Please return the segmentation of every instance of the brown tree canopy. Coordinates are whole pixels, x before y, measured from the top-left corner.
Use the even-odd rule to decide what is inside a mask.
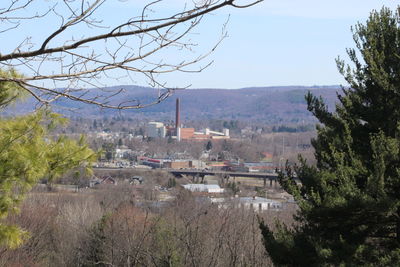
[[[177,61],[164,56],[167,49],[175,49],[176,53],[186,55],[186,51],[191,51],[196,44],[189,36],[202,21],[205,15],[225,7],[244,8],[255,5],[263,0],[199,0],[181,4],[183,8],[167,16],[160,5],[164,0],[149,1],[139,10],[126,1],[119,1],[120,5],[125,4],[127,9],[131,9],[133,15],[128,18],[121,15],[120,21],[116,21],[115,16],[103,16],[108,12],[110,1],[104,0],[74,0],[52,1],[28,0],[10,0],[0,2],[0,37],[2,41],[9,40],[0,50],[0,82],[9,81],[17,83],[42,104],[48,104],[59,98],[65,98],[106,108],[127,109],[141,108],[161,101],[168,97],[174,90],[159,79],[159,75],[177,71],[184,72],[199,72],[210,64],[206,62],[202,65],[197,64],[210,54],[226,35],[225,25],[221,25],[223,32],[210,51]],[[130,77],[134,83],[134,75],[143,75],[151,87],[160,89],[158,97],[144,104],[136,99],[127,99],[122,103],[116,103],[111,100],[114,95],[121,93],[123,89],[104,91],[98,89],[109,85],[107,81]],[[40,26],[41,32],[40,36],[29,29]]]

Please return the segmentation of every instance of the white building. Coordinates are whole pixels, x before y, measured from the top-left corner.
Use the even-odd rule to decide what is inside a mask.
[[[115,149],[115,157],[118,158],[122,158],[127,157],[131,152],[132,154],[132,150],[130,149],[126,146],[121,146]]]
[[[212,184],[208,185],[204,184],[187,184],[182,186],[184,187],[184,188],[192,192],[197,192],[216,193],[223,193],[224,191],[225,190],[218,185]]]
[[[165,138],[166,134],[166,128],[163,123],[159,122],[149,122],[146,127],[147,137],[154,138]]]
[[[195,132],[195,134],[205,135],[209,136],[213,136],[216,139],[218,139],[218,137],[225,139],[229,138],[229,129],[224,128],[223,131],[224,132],[213,131],[208,128],[206,128],[199,132]]]
[[[280,202],[273,200],[265,198],[259,197],[241,197],[237,198],[210,198],[211,202],[217,204],[219,208],[228,208],[231,206],[239,207],[247,209],[252,209],[256,212],[259,212],[269,210],[279,210],[283,209],[283,204]]]
[[[274,200],[261,197],[240,197],[238,201],[240,206],[246,208],[251,208],[255,211],[274,210],[278,210],[282,209],[282,203]]]

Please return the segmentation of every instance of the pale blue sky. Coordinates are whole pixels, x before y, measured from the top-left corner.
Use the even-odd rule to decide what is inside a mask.
[[[189,54],[177,54],[177,51],[166,51],[160,56],[164,58],[181,58],[194,57],[211,49],[220,36],[221,28],[230,15],[227,30],[229,35],[213,53],[200,65],[204,65],[210,61],[215,61],[212,65],[201,73],[188,74],[184,73],[172,73],[158,78],[167,83],[169,87],[181,87],[191,84],[193,88],[238,88],[254,86],[293,85],[329,85],[345,83],[336,70],[335,59],[339,55],[345,59],[345,48],[353,46],[352,35],[349,28],[359,21],[365,21],[372,9],[379,9],[384,5],[393,9],[397,6],[397,1],[391,0],[380,1],[374,0],[337,0],[333,1],[313,0],[266,0],[258,5],[245,9],[225,8],[205,17],[202,23],[190,37],[198,44],[197,53]],[[145,1],[141,0],[128,0],[122,1],[112,0],[107,3],[102,10],[98,11],[97,16],[112,24],[123,17],[128,17],[138,12]],[[43,36],[57,28],[57,22],[37,25],[30,23],[27,30],[18,33],[2,45],[2,52],[12,49],[19,40],[28,33],[37,38]],[[165,4],[156,9],[155,15],[159,16],[182,10],[184,0],[165,0]],[[118,81],[105,79],[108,86],[132,83],[127,80],[122,79]],[[136,85],[147,85],[144,79],[139,76],[133,76]],[[38,10],[52,1],[39,2]],[[252,0],[241,0],[243,4]]]
[[[213,65],[202,73],[184,77],[196,87],[238,88],[250,86],[295,85],[322,85],[343,84],[344,80],[338,73],[335,62],[337,55],[345,58],[345,48],[354,46],[350,27],[360,21],[365,21],[372,9],[380,9],[382,5],[395,8],[397,1],[384,1],[340,0],[332,1],[310,0],[269,0],[249,9],[237,10],[232,13],[228,27],[229,36],[211,57],[214,61]],[[203,26],[210,27],[209,21]],[[220,12],[222,17],[224,12]]]

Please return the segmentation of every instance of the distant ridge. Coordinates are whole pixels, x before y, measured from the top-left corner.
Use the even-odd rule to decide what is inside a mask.
[[[169,120],[173,119],[175,100],[178,96],[181,100],[182,120],[199,120],[212,119],[235,120],[263,121],[270,124],[309,122],[314,121],[313,116],[307,111],[304,96],[309,90],[315,95],[324,97],[329,107],[334,107],[337,92],[342,88],[335,85],[327,86],[281,86],[259,87],[249,87],[237,89],[214,89],[210,88],[178,90],[170,97],[159,104],[144,109],[119,111],[103,109],[94,106],[68,100],[62,100],[55,103],[53,109],[68,116],[83,117],[115,116],[120,115],[148,119]],[[158,90],[146,87],[127,85],[118,85],[120,86],[107,87],[99,89],[93,89],[94,93],[102,91],[107,92],[123,89],[125,91],[113,99],[115,103],[126,101],[132,99],[137,99],[142,103],[149,103],[157,97]],[[6,111],[7,115],[31,111],[35,104],[33,100],[28,101]]]

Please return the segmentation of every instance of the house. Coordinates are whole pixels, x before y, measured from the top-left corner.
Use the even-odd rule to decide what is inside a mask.
[[[93,187],[98,185],[107,184],[116,185],[117,183],[117,181],[113,178],[111,176],[107,176],[102,178],[99,178],[95,176],[93,176],[91,180],[89,182],[89,187]]]
[[[105,176],[107,177],[103,177],[103,178],[100,183],[100,184],[115,185],[117,184],[117,181],[113,178],[110,176]]]

